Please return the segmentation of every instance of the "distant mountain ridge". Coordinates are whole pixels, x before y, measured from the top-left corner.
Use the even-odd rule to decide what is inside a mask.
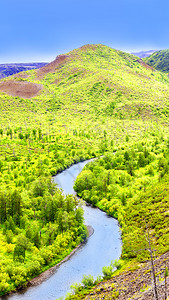
[[[149,57],[151,55],[158,50],[150,50],[146,51],[143,51],[130,53],[137,56],[141,58]]]
[[[48,63],[15,63],[17,64],[14,63],[10,64],[0,64],[0,79],[4,78],[17,73],[24,71],[40,68],[46,65]]]

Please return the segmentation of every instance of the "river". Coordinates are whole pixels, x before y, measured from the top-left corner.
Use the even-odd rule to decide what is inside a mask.
[[[17,300],[21,299],[26,300],[55,300],[60,297],[64,297],[70,290],[70,285],[76,282],[81,282],[84,274],[87,275],[91,274],[95,279],[102,274],[102,267],[110,265],[111,261],[119,258],[121,254],[121,248],[122,244],[121,240],[120,231],[117,220],[114,219],[98,209],[88,206],[84,206],[84,212],[85,224],[93,227],[94,231],[93,235],[89,238],[87,240],[67,261],[60,265],[60,266],[53,275],[39,285],[27,288],[21,292],[13,294],[2,299],[9,300]],[[73,189],[74,181],[85,165],[89,161],[85,161],[74,165],[54,177],[54,180],[63,191],[65,195],[75,193]]]

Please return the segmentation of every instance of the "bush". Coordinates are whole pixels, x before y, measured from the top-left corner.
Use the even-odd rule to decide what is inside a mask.
[[[9,285],[5,280],[4,278],[0,283],[0,295],[4,295],[3,294],[8,292],[9,290]]]
[[[108,279],[109,277],[110,279],[113,273],[113,267],[111,266],[104,266],[102,269],[102,270],[104,277]]]
[[[17,266],[13,267],[12,271],[12,275],[11,277],[12,281],[16,282],[15,283],[16,288],[18,286],[22,286],[25,282],[26,284],[27,276],[27,272],[24,266],[20,266],[16,267]]]
[[[24,285],[26,282],[26,278],[24,276],[17,274],[19,275],[15,275],[15,285],[16,287]]]
[[[39,261],[35,260],[31,262],[30,262],[28,266],[28,274],[29,276],[33,276],[39,273],[41,269],[41,265]]]
[[[25,249],[19,245],[15,245],[13,256],[13,260],[16,261],[23,263],[25,259]]]
[[[80,283],[75,283],[70,286],[70,287],[72,291],[73,294],[74,292],[74,294],[81,290],[82,287]]]
[[[8,253],[12,253],[14,250],[14,245],[10,243],[6,245],[6,252]]]
[[[111,262],[111,266],[116,268],[119,269],[121,268],[121,264],[120,260],[115,259],[113,263],[113,261]]]
[[[86,289],[87,288],[90,287],[94,285],[94,279],[92,275],[84,275],[82,281],[82,283]]]

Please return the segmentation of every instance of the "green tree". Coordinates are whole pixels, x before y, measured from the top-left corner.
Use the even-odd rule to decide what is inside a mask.
[[[0,159],[0,173],[2,171],[3,163]]]
[[[129,174],[132,176],[134,176],[134,165],[132,161],[129,161],[127,168],[128,175]]]
[[[1,127],[0,130],[1,138],[3,135],[3,129]]]
[[[77,193],[79,193],[84,190],[90,190],[94,184],[95,182],[93,173],[89,170],[85,170],[81,172],[77,179],[75,183],[74,188]]]
[[[37,248],[40,248],[41,243],[40,234],[40,233],[37,229],[33,234],[32,238],[31,239],[31,240]]]
[[[6,221],[7,217],[7,195],[4,191],[0,191],[0,222],[3,223]]]
[[[126,150],[124,154],[124,157],[125,161],[129,161],[130,157],[129,152]]]
[[[22,215],[22,200],[20,192],[16,189],[11,193],[10,200],[9,214],[14,218],[16,224],[19,224],[21,215]]]
[[[143,153],[140,153],[139,156],[138,161],[137,165],[138,163],[138,167],[144,167],[145,165],[145,157]]]
[[[18,245],[15,245],[13,257],[13,260],[16,261],[23,263],[25,259],[25,250],[22,246],[17,244]]]
[[[27,237],[26,238],[23,234],[19,234],[21,235],[18,235],[16,243],[14,250],[13,260],[16,261],[24,262],[25,258],[25,254],[26,250],[30,250],[31,249],[31,245]]]
[[[92,287],[94,284],[94,279],[92,275],[83,275],[82,284],[83,284],[85,288]]]
[[[13,232],[14,234],[15,232],[15,224],[13,220],[12,216],[10,216],[8,222],[8,227],[7,228]]]
[[[80,207],[76,209],[75,214],[76,222],[77,220],[78,224],[82,224],[84,219],[84,212],[82,208]]]
[[[12,243],[13,241],[13,235],[14,237],[12,230],[6,230],[6,240],[8,244]]]

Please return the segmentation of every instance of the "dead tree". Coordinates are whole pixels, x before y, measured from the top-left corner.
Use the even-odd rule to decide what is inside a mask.
[[[148,229],[146,221],[145,220],[146,226],[147,234],[146,238],[148,242],[149,246],[149,248],[147,250],[149,251],[151,260],[152,276],[153,283],[153,287],[155,300],[158,300],[157,286],[156,281],[155,271],[154,267],[153,256],[153,251],[152,253],[150,238]]]

